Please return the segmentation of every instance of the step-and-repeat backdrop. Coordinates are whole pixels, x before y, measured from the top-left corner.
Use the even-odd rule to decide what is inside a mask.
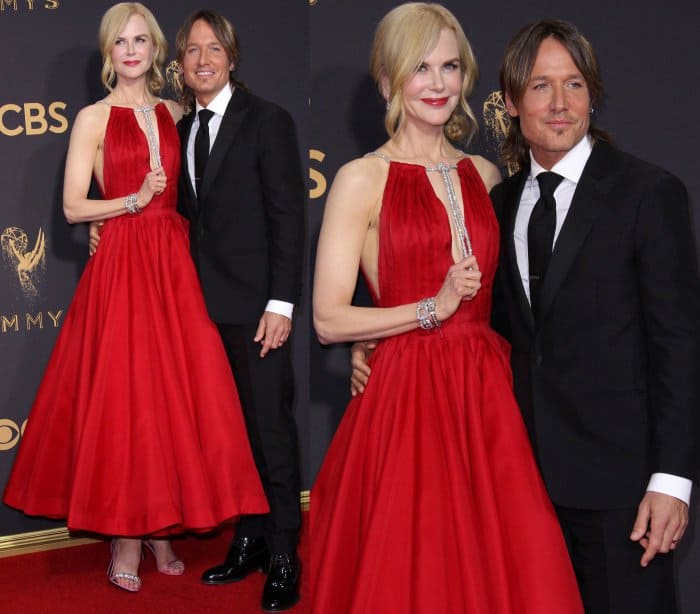
[[[480,81],[471,99],[472,107],[481,120],[481,132],[469,149],[495,161],[505,113],[498,96],[498,67],[506,44],[523,25],[545,17],[558,17],[572,21],[588,36],[597,52],[608,94],[604,106],[595,110],[598,124],[610,130],[621,148],[671,170],[687,184],[695,208],[696,230],[700,221],[700,174],[698,170],[700,127],[692,118],[694,101],[698,98],[698,72],[700,13],[694,0],[639,0],[632,11],[628,3],[603,0],[473,2],[466,0],[444,0],[443,4],[458,17],[474,49],[480,67]],[[378,147],[386,138],[383,128],[384,105],[368,75],[369,52],[375,27],[381,17],[400,2],[387,0],[312,0],[310,15],[312,74],[311,186],[309,208],[309,235],[313,254],[328,188],[339,165]],[[327,348],[311,343],[311,430],[309,458],[313,472],[319,467],[333,433],[349,399],[349,369],[348,348],[341,345]],[[700,544],[695,544],[696,529],[691,529],[678,556],[682,604],[684,613],[700,612]],[[366,292],[360,285],[357,301],[366,301]],[[700,506],[694,504],[693,515],[700,516]]]
[[[86,227],[67,225],[63,217],[61,199],[63,168],[70,129],[79,108],[104,96],[99,79],[101,61],[95,45],[100,16],[113,2],[78,0],[0,0],[0,51],[4,59],[0,95],[0,414],[0,488],[4,486],[40,378],[87,257]],[[385,138],[382,125],[383,105],[366,71],[373,31],[380,17],[399,2],[391,0],[260,0],[256,2],[152,0],[145,3],[155,14],[171,44],[180,21],[190,12],[205,5],[223,11],[237,27],[243,48],[239,75],[255,92],[286,107],[297,119],[303,156],[308,159],[308,261],[304,300],[298,311],[294,340],[297,386],[297,416],[303,451],[304,488],[310,487],[349,397],[347,346],[320,347],[310,327],[310,294],[315,248],[326,192],[339,165],[377,147]],[[482,76],[470,102],[482,121],[481,133],[469,148],[495,161],[504,112],[498,97],[497,69],[505,44],[522,25],[548,15],[572,20],[588,35],[599,55],[608,94],[604,107],[596,110],[599,124],[611,131],[622,148],[663,166],[680,176],[689,188],[694,207],[700,205],[700,175],[697,171],[700,128],[691,118],[697,97],[698,11],[693,0],[639,0],[632,12],[626,4],[603,0],[482,3],[448,0],[443,3],[458,16],[477,55]],[[696,546],[694,524],[678,556],[683,612],[700,611],[700,545]],[[57,526],[48,521],[28,518],[0,505],[0,536]],[[367,301],[365,289],[358,287],[358,301]]]
[[[0,491],[4,487],[39,382],[87,257],[87,226],[66,224],[62,211],[63,171],[70,130],[79,109],[105,96],[100,80],[101,58],[97,48],[97,31],[102,14],[115,2],[100,0],[0,0],[0,55],[3,59],[0,80],[0,295]],[[205,6],[221,11],[235,24],[241,43],[241,57],[238,76],[252,91],[287,108],[296,119],[304,158],[308,157],[309,104],[308,93],[310,88],[308,3],[304,0],[270,0],[232,3],[228,0],[208,0],[206,4],[181,0],[146,0],[170,43],[169,60],[174,58],[174,40],[178,27],[188,14]],[[293,345],[297,364],[298,420],[303,449],[308,450],[308,361],[310,334],[305,304],[300,307]],[[60,526],[43,519],[29,519],[0,503],[0,536]]]

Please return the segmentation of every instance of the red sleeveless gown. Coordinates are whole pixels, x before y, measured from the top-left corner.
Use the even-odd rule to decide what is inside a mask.
[[[104,223],[98,252],[90,259],[79,282],[37,394],[4,496],[5,503],[30,515],[67,519],[67,527],[110,535],[133,536],[210,529],[239,514],[264,513],[269,509],[253,460],[232,373],[216,327],[208,316],[189,251],[186,222],[176,211],[176,188],[180,165],[179,136],[165,103],[155,106],[163,166],[169,179],[166,191],[153,199],[141,214],[119,216]],[[148,143],[131,109],[112,106],[104,138],[104,199],[123,197],[138,190],[150,168]]]
[[[481,290],[473,301],[467,302],[435,332],[418,330],[383,340],[371,358],[372,373],[365,392],[350,401],[311,494],[312,573],[313,614],[579,614],[583,612],[575,579],[558,523],[537,469],[526,432],[512,392],[508,344],[489,327],[493,280],[498,256],[498,229],[488,194],[472,163],[464,158],[458,165],[466,222],[483,277]],[[378,306],[391,307],[436,295],[453,260],[448,213],[435,194],[423,166],[391,162],[384,194],[379,227]]]

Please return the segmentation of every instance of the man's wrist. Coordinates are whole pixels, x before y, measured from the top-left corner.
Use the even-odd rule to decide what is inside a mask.
[[[286,317],[291,320],[293,315],[294,304],[284,301],[274,299],[270,299],[266,304],[265,311],[282,315]]]
[[[651,491],[672,496],[679,499],[689,506],[692,488],[692,481],[683,477],[665,473],[655,473],[651,475],[646,491]]]

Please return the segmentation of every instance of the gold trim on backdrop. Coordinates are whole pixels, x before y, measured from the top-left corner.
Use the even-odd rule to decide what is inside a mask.
[[[72,537],[66,527],[4,536],[0,536],[0,558],[60,548],[77,546],[100,541],[92,538],[82,538]],[[300,493],[301,508],[305,512],[309,510],[310,498],[310,491],[306,490]]]
[[[66,527],[61,528],[31,532],[5,536],[0,536],[0,558],[59,548],[77,546],[96,542],[97,540],[90,538],[80,538],[72,537]]]

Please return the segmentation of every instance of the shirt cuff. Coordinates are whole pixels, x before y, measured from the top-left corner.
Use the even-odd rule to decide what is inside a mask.
[[[293,304],[285,301],[275,300],[273,299],[268,301],[266,305],[265,310],[266,311],[282,315],[286,317],[291,320],[292,319],[294,306]]]
[[[692,487],[692,481],[686,478],[665,473],[655,473],[652,474],[647,487],[647,491],[653,491],[672,496],[681,500],[689,505]]]

